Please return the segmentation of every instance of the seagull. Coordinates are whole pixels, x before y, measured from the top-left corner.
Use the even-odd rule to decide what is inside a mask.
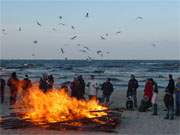
[[[137,19],[135,20],[142,20],[144,18],[140,16],[139,16],[135,18]]]
[[[72,25],[71,28],[74,29],[76,28]]]
[[[116,34],[120,34],[121,32],[122,31],[117,31]]]
[[[64,54],[64,51],[62,47],[61,49],[60,49],[62,54]]]
[[[22,30],[20,26],[19,29],[20,32]]]
[[[37,25],[42,26],[38,21],[36,21]]]
[[[110,35],[107,33],[104,35],[107,37]]]
[[[73,40],[78,37],[76,36],[74,36],[69,39]]]
[[[57,24],[59,25],[63,25],[64,26],[66,24],[62,23]]]
[[[88,51],[81,49],[79,51],[84,53],[88,53],[86,52]]]
[[[110,52],[106,52],[106,54],[110,54]]]
[[[34,57],[35,55],[33,52],[32,56]]]
[[[98,55],[103,52],[100,50],[98,50],[97,53]]]
[[[36,40],[32,42],[35,44],[37,44],[39,42]]]
[[[151,45],[154,47],[156,47],[156,44],[154,43]]]
[[[89,13],[87,12],[85,16],[87,19],[89,17]]]
[[[86,46],[82,47],[88,50],[91,50]]]
[[[99,37],[103,40],[105,40],[105,37],[101,36]]]
[[[3,32],[7,31],[5,30],[7,29],[2,29]]]
[[[59,19],[62,19],[62,16],[59,16]]]
[[[81,46],[81,44],[77,44],[77,46]]]
[[[56,31],[56,28],[52,28],[53,31]]]

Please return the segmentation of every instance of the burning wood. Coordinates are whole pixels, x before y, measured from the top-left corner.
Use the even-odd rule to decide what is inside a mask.
[[[64,90],[53,89],[46,93],[42,92],[37,85],[33,85],[28,91],[28,92],[21,97],[13,107],[12,111],[16,111],[8,116],[3,117],[0,123],[2,128],[6,129],[27,128],[36,126],[49,129],[62,130],[85,130],[83,131],[89,130],[109,132],[113,132],[113,129],[119,124],[121,116],[121,112],[124,110],[118,108],[110,109],[101,105],[95,100],[91,100],[87,101],[83,100],[78,100],[69,96]]]

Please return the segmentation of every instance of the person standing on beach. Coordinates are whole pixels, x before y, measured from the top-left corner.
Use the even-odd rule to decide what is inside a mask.
[[[6,83],[4,79],[2,78],[0,78],[0,90],[1,100],[1,104],[5,103],[4,102],[4,91]]]
[[[153,80],[153,95],[151,101],[151,102],[153,106],[153,115],[157,115],[157,101],[158,91],[158,87],[157,83]]]
[[[31,80],[30,80],[28,75],[25,75],[25,77],[23,81],[23,90],[25,90],[25,91],[32,86],[32,84]]]
[[[164,102],[167,109],[167,113],[165,119],[169,119],[169,116],[172,121],[174,118],[174,97],[173,96],[175,88],[175,84],[173,78],[173,77],[170,73],[169,77],[169,81],[168,86],[167,86],[165,91]]]
[[[39,83],[39,87],[43,92],[47,92],[48,90],[48,76],[45,72],[42,77],[40,79]]]
[[[176,98],[176,116],[180,116],[180,76],[177,80],[176,85],[176,94],[175,92]]]
[[[102,96],[102,102],[104,102],[105,101],[106,103],[109,103],[110,97],[114,89],[113,89],[113,86],[111,82],[111,79],[110,78],[107,78],[106,82],[105,82],[102,84],[102,88],[101,88],[103,92],[103,96]],[[106,100],[106,101],[105,100]]]
[[[54,83],[54,79],[53,75],[49,75],[48,78],[47,83],[48,81],[48,89],[53,89]]]
[[[10,90],[10,105],[14,105],[16,102],[17,94],[18,90],[18,86],[19,80],[16,74],[16,72],[13,72],[11,75],[11,76],[8,81],[7,84],[9,86]]]
[[[90,80],[87,85],[89,89],[89,96],[88,94],[89,98],[89,99],[93,99],[93,98],[97,99],[98,91],[98,85],[93,74],[92,76],[91,74],[90,79]]]
[[[74,79],[71,83],[70,85],[71,91],[71,97],[75,97],[75,98],[79,99],[79,82],[77,77],[74,77]]]
[[[134,101],[133,100],[134,104],[134,107],[137,108],[137,88],[139,87],[138,82],[135,78],[135,74],[134,76],[132,73],[131,78],[128,83],[127,97],[132,97]]]
[[[83,75],[79,75],[78,77],[79,85],[79,97],[78,95],[79,99],[84,99],[85,89],[85,82],[82,76]]]

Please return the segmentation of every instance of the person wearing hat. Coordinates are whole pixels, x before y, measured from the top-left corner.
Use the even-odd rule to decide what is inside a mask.
[[[111,79],[110,78],[107,78],[106,82],[105,82],[102,84],[102,88],[101,88],[103,92],[103,96],[102,96],[102,102],[104,102],[105,101],[106,103],[109,103],[110,97],[114,89],[113,89],[113,86],[111,82]],[[106,101],[105,100],[106,100]]]

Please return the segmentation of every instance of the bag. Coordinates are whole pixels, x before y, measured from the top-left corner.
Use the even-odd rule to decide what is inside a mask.
[[[126,102],[126,109],[131,110],[132,110],[134,106],[133,107],[133,102],[132,98],[128,98],[128,100]]]

